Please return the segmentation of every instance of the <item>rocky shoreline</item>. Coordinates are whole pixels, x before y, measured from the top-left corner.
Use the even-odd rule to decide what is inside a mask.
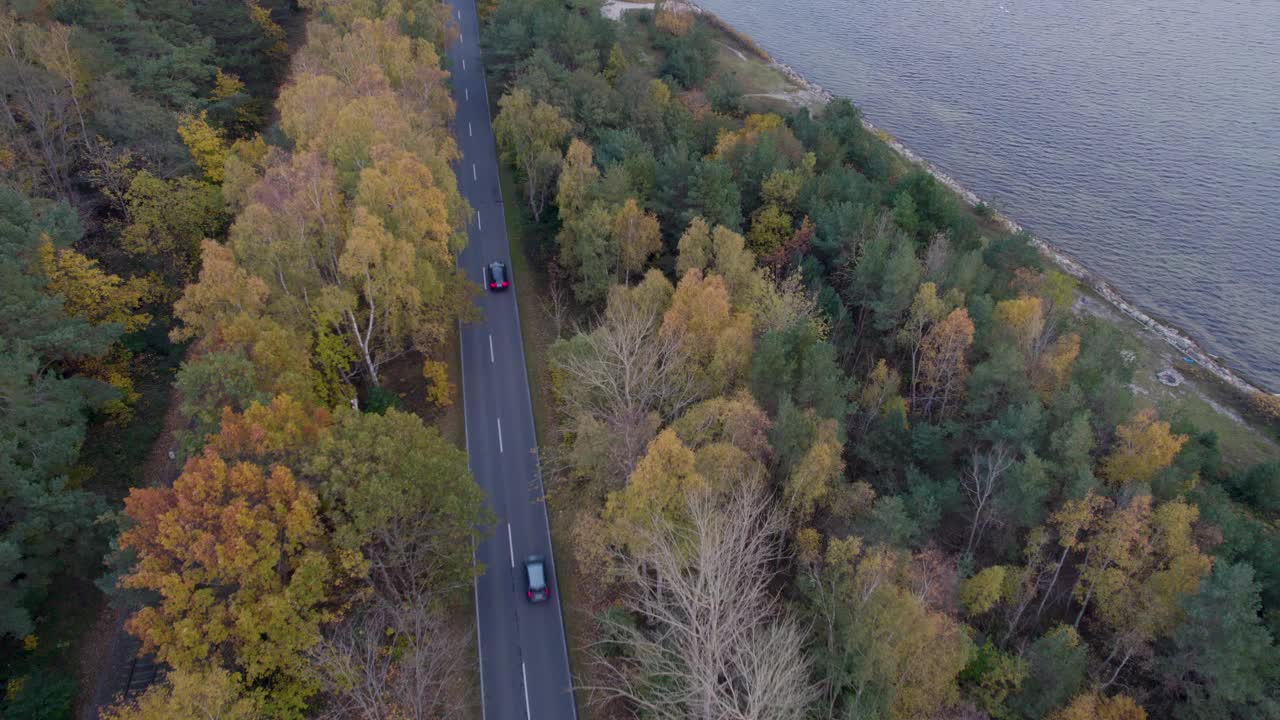
[[[1026,232],[1040,252],[1067,273],[1077,279],[1120,312],[1157,336],[1212,375],[1243,395],[1269,392],[1242,377],[1200,346],[1196,341],[1180,330],[1155,319],[1127,299],[1107,281],[1049,242],[1030,233],[1012,218],[993,209],[991,217],[1009,232]],[[984,201],[942,170],[863,117],[863,126],[881,138],[888,146],[905,159],[923,168],[972,207],[983,205]],[[790,66],[771,58],[767,61],[801,90],[803,95],[820,99],[823,105],[836,97],[820,85],[810,80]],[[733,28],[727,22],[693,2],[686,1],[696,12],[715,18],[717,23],[727,28]],[[735,34],[742,35],[741,31],[733,30]]]

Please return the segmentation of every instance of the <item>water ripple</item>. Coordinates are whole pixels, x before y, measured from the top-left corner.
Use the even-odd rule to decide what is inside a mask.
[[[993,198],[1018,221],[1102,274],[1145,310],[1181,328],[1256,382],[1280,391],[1280,33],[1280,4],[1269,0],[1071,0],[788,0],[699,0],[702,4],[755,38],[773,54],[837,94],[853,98],[876,124],[884,127],[983,197]]]

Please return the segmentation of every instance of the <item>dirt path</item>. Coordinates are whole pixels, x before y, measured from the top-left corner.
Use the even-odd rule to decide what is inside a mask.
[[[98,620],[91,631],[80,660],[78,675],[79,692],[75,716],[81,720],[97,720],[100,710],[120,697],[133,697],[145,690],[162,673],[151,658],[140,655],[140,643],[125,631],[124,625],[129,612],[104,604]],[[170,484],[176,477],[178,469],[174,456],[177,447],[176,435],[183,425],[176,394],[171,388],[161,433],[149,452],[143,471],[144,482],[150,487]]]

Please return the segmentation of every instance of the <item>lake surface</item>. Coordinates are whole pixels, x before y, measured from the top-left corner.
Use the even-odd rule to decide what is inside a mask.
[[[860,106],[866,116],[1026,227],[1097,271],[1148,313],[1182,329],[1256,383],[1280,392],[1280,1],[1263,0],[697,0],[809,78]]]

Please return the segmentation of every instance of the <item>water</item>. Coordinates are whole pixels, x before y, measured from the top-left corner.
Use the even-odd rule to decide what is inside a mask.
[[[1254,382],[1280,392],[1280,1],[1266,0],[698,0],[702,5],[753,37],[772,54],[837,95],[849,97],[876,123],[1028,228],[1100,273],[1145,311],[1183,330]]]

